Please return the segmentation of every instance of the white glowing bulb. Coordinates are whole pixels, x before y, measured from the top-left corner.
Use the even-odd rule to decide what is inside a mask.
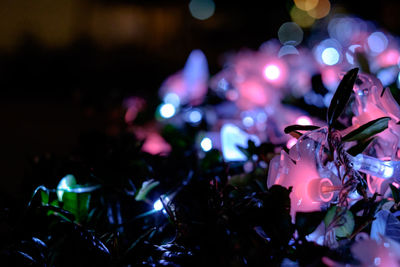
[[[174,116],[176,111],[175,107],[171,103],[162,104],[162,105],[160,109],[160,115],[164,118],[170,118]]]
[[[312,121],[309,117],[305,116],[300,116],[298,119],[297,117],[296,124],[301,125],[312,125]]]
[[[324,49],[321,55],[322,60],[324,64],[331,66],[337,64],[339,61],[340,57],[339,53],[336,49],[332,47],[327,47],[329,48]]]
[[[213,146],[212,144],[212,140],[210,138],[206,137],[201,141],[200,145],[203,150],[203,151],[207,152],[211,150]]]
[[[154,202],[153,206],[154,210],[159,211],[163,209],[163,205],[160,199],[159,199],[155,202]]]
[[[265,77],[269,80],[273,80],[271,81],[278,79],[281,73],[281,72],[278,66],[274,65],[269,65],[265,67],[264,72]]]

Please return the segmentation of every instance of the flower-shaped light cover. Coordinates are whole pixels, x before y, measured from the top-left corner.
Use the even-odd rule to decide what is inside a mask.
[[[206,94],[207,94],[209,76],[207,59],[201,50],[193,50],[190,54],[184,67],[183,70],[180,71],[167,78],[162,85],[160,89],[160,94],[163,99],[168,93],[174,94],[179,97],[180,104],[198,105],[202,103]]]
[[[381,82],[376,78],[370,75],[364,74],[360,74],[354,87],[355,97],[355,102],[352,108],[355,115],[352,120],[352,126],[345,130],[347,132],[356,129],[362,125],[379,118],[384,117],[390,117],[389,125],[387,129],[377,135],[376,139],[364,153],[382,160],[399,160],[398,152],[400,137],[400,126],[396,124],[400,118],[400,108],[394,99],[389,89],[384,90]],[[383,194],[385,193],[391,180],[387,180],[369,175],[368,180],[369,189],[371,193],[377,192]]]
[[[296,212],[302,212],[319,211],[323,205],[330,202],[334,197],[334,193],[331,189],[339,183],[336,176],[328,169],[321,164],[321,159],[323,151],[323,147],[326,139],[326,128],[322,128],[311,132],[305,136],[299,139],[297,143],[289,150],[289,154],[283,151],[271,161],[268,176],[268,187],[277,184],[286,187],[292,187],[292,191],[290,195],[291,201],[291,211],[292,219],[294,219]]]

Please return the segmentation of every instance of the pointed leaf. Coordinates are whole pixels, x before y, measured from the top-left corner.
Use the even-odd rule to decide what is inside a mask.
[[[392,184],[389,185],[392,193],[393,198],[396,204],[399,203],[400,199],[400,190]]]
[[[354,68],[346,73],[343,78],[338,87],[331,101],[327,114],[327,121],[329,126],[333,125],[339,117],[347,104],[353,90],[353,87],[356,80],[357,75],[359,68]]]
[[[294,131],[308,131],[315,130],[320,128],[319,126],[309,125],[291,125],[286,127],[285,127],[284,131],[286,134],[290,133]]]
[[[147,199],[147,196],[150,191],[160,184],[160,182],[153,179],[149,179],[151,180],[145,181],[142,184],[142,185],[135,198],[136,201],[142,201]]]
[[[382,117],[377,119],[376,119],[367,123],[352,131],[342,138],[342,141],[349,142],[349,141],[364,140],[373,136],[376,134],[381,132],[387,128],[388,128],[388,123],[390,119],[390,117]]]
[[[375,138],[372,138],[365,141],[360,141],[355,145],[348,149],[347,151],[350,155],[355,156],[363,152],[368,146]]]

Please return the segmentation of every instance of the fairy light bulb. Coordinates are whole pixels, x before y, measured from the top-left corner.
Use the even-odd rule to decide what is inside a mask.
[[[400,181],[400,161],[385,161],[366,155],[360,154],[353,158],[353,165],[354,169],[374,176],[386,179],[393,178],[397,181]]]

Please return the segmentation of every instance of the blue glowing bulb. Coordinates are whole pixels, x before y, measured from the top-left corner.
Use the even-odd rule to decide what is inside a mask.
[[[189,117],[189,121],[192,123],[199,123],[201,121],[202,117],[202,115],[200,111],[198,110],[192,110],[191,112],[190,110]]]

